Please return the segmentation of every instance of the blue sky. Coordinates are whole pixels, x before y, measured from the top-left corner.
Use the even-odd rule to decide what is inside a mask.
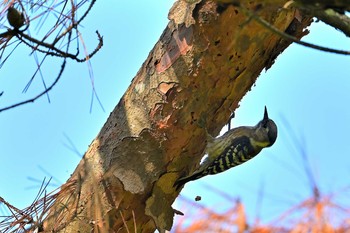
[[[207,185],[221,189],[233,196],[240,196],[246,206],[248,213],[254,214],[259,187],[263,184],[266,197],[262,205],[261,216],[267,221],[310,195],[310,188],[302,166],[302,161],[298,149],[291,140],[291,135],[295,134],[310,159],[313,172],[322,192],[335,191],[349,184],[350,146],[348,142],[350,111],[347,105],[350,98],[349,64],[350,57],[317,51],[297,45],[292,45],[280,56],[270,70],[262,73],[254,87],[243,99],[233,121],[233,125],[254,125],[262,118],[264,105],[268,107],[269,115],[279,126],[279,136],[274,146],[265,150],[255,159],[243,165],[219,175],[204,178],[186,185],[181,194],[191,199],[198,195],[202,196],[202,203],[209,206],[226,205],[225,201],[208,190]],[[106,7],[106,2],[98,1],[84,23],[83,35],[91,50],[97,42],[94,32],[97,28],[104,37],[104,47],[91,61],[93,69],[95,87],[106,112],[103,112],[95,100],[91,114],[90,112],[91,94],[91,83],[86,63],[76,64],[70,60],[61,80],[50,93],[51,104],[44,97],[35,102],[12,110],[0,113],[0,196],[20,208],[26,207],[34,198],[43,178],[53,176],[53,184],[63,184],[81,159],[69,146],[71,141],[82,156],[123,94],[167,24],[167,15],[173,1],[115,1]],[[0,71],[0,91],[4,91],[4,95],[0,98],[0,107],[4,107],[18,100],[25,99],[42,89],[40,78],[36,79],[27,94],[21,93],[35,67],[33,56],[29,56],[29,49],[21,46]],[[316,44],[343,49],[349,49],[350,41],[339,32],[320,23],[315,23],[311,28],[311,33],[303,39]],[[48,82],[56,77],[58,62],[50,59],[44,66],[44,77]],[[290,122],[290,128],[286,127],[284,121]],[[32,177],[40,181],[35,182]]]

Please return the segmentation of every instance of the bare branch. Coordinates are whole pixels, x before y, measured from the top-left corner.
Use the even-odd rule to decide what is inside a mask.
[[[341,31],[348,37],[350,37],[350,18],[344,14],[341,14],[336,11],[332,9],[320,10],[315,10],[308,8],[310,9],[305,9],[306,13],[316,17],[320,20],[329,25]]]
[[[322,51],[329,52],[337,54],[346,55],[350,55],[350,51],[341,50],[330,48],[325,47],[302,41],[301,41],[297,38],[286,33],[282,31],[281,31],[273,26],[271,24],[260,17],[253,12],[242,7],[239,8],[244,11],[249,18],[253,19],[260,24],[271,31],[280,36],[284,39],[289,40],[298,44],[304,46]]]

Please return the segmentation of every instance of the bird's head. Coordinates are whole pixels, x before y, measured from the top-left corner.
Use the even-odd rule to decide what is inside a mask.
[[[264,142],[267,143],[261,147],[269,147],[273,145],[277,138],[277,126],[273,120],[269,119],[267,109],[265,105],[264,117],[255,127],[255,133],[260,142]]]

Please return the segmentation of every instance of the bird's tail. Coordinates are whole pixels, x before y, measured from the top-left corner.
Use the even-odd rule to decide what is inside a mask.
[[[199,172],[197,172],[189,176],[184,177],[180,178],[177,180],[175,182],[173,186],[173,187],[177,188],[175,189],[177,190],[185,184],[190,181],[196,180],[204,176],[203,171]]]

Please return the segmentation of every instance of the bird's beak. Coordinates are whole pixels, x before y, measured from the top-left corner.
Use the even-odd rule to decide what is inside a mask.
[[[268,119],[268,114],[266,106],[265,105],[264,116],[263,121],[267,122],[269,118]]]

